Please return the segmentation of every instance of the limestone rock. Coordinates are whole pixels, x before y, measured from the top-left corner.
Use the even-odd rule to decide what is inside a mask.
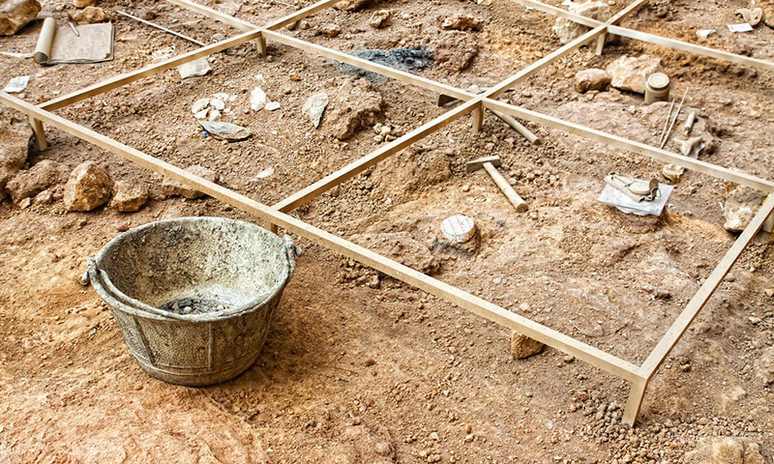
[[[79,165],[73,170],[65,187],[63,200],[68,211],[90,211],[106,203],[110,196],[113,186],[113,182],[106,171],[93,162],[88,161]]]
[[[716,437],[712,438],[704,438],[698,444],[695,450],[686,454],[683,461],[687,464],[765,464],[765,461],[760,452],[760,446],[755,442],[747,438],[738,437]]]
[[[753,189],[740,186],[737,186],[726,192],[726,200],[724,204],[724,215],[725,219],[724,228],[731,232],[737,233],[742,232],[749,223],[767,196],[763,193]]]
[[[84,8],[93,6],[96,4],[96,0],[72,0],[73,6],[80,9],[80,8]]]
[[[392,12],[389,10],[379,10],[374,12],[369,20],[369,24],[371,27],[378,28],[386,27],[391,24]]]
[[[513,332],[511,338],[511,352],[516,359],[523,359],[538,353],[543,349],[544,344],[517,332]]]
[[[146,184],[131,183],[124,181],[117,181],[113,190],[113,197],[110,202],[109,206],[114,209],[120,212],[134,212],[138,210],[147,203],[149,193]]]
[[[662,168],[662,172],[663,176],[672,182],[679,182],[680,178],[685,171],[684,167],[673,165],[675,164],[667,164]]]
[[[165,177],[162,183],[161,189],[163,194],[167,196],[182,196],[188,199],[196,199],[206,195],[204,193],[192,188],[187,187],[180,183],[171,179]],[[185,170],[210,182],[217,183],[220,181],[219,175],[215,172],[209,169],[199,165],[195,165],[187,168]]]
[[[479,48],[477,42],[469,38],[467,34],[460,32],[447,32],[438,39],[431,41],[427,48],[433,52],[435,59],[435,65],[437,69],[449,73],[459,72],[468,68],[473,59],[478,53]]]
[[[582,4],[573,4],[568,10],[579,15],[602,21],[606,21],[611,18],[612,14],[609,6],[605,3],[597,1],[588,1]],[[579,24],[564,18],[558,18],[555,25],[552,29],[562,43],[565,44],[574,40],[590,30],[589,27]]]
[[[28,152],[28,145],[33,133],[27,122],[16,118],[4,118],[2,113],[0,113],[0,201],[4,200],[8,195],[6,191],[6,184],[15,176],[16,176],[26,163]]]
[[[38,15],[42,8],[41,3],[37,0],[0,0],[0,35],[13,35]]]
[[[624,56],[609,65],[606,70],[612,78],[611,85],[616,88],[634,92],[644,94],[648,76],[661,70],[661,59],[650,55],[643,55],[637,58]]]
[[[376,91],[370,83],[360,80],[355,83],[349,81],[338,90],[339,98],[335,105],[335,109],[330,119],[336,123],[330,132],[341,141],[351,138],[360,127],[374,124],[376,118],[381,115],[384,104],[383,96]]]
[[[65,167],[58,163],[48,160],[43,160],[35,165],[30,169],[20,173],[9,182],[6,187],[14,203],[18,203],[27,198],[34,197],[39,193],[64,181],[68,178]]]
[[[302,108],[302,113],[308,117],[310,121],[314,124],[315,128],[319,127],[320,121],[329,102],[329,99],[326,93],[314,94],[308,99],[307,99]]]
[[[445,19],[442,24],[442,28],[449,30],[459,30],[457,31],[473,30],[478,31],[483,27],[484,21],[476,18],[471,15],[459,14]]]
[[[604,91],[611,82],[611,77],[606,71],[599,69],[586,69],[575,74],[575,87],[577,91],[583,93],[594,90],[599,91]]]
[[[342,31],[341,27],[335,24],[328,24],[324,25],[319,29],[320,33],[330,38],[338,36]]]
[[[106,22],[110,21],[113,18],[101,8],[92,6],[89,6],[84,9],[74,13],[72,12],[69,13],[70,18],[78,23],[87,23],[92,24]]]
[[[344,0],[334,4],[334,8],[337,9],[351,12],[359,10],[368,7],[376,2],[373,0]]]
[[[756,375],[761,378],[766,384],[770,384],[774,383],[774,347],[769,347],[761,351],[761,356],[755,363]]]

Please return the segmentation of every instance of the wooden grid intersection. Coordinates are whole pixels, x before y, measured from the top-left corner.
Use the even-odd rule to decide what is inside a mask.
[[[340,0],[325,0],[261,27],[186,0],[166,0],[172,3],[234,27],[243,32],[237,36],[102,82],[36,106],[0,91],[0,102],[26,114],[30,119],[38,147],[42,150],[47,147],[43,123],[52,126],[211,196],[260,218],[274,230],[281,227],[508,328],[519,332],[587,362],[630,382],[631,388],[622,421],[634,426],[648,383],[747,246],[774,210],[774,201],[766,201],[714,270],[673,323],[642,365],[633,364],[484,300],[290,216],[289,212],[383,160],[468,114],[472,114],[474,132],[481,128],[484,109],[534,122],[605,143],[609,145],[770,193],[774,190],[774,182],[734,170],[693,159],[557,118],[501,102],[495,99],[502,93],[588,42],[596,40],[597,53],[602,53],[607,33],[617,35],[770,71],[774,69],[774,63],[750,58],[616,26],[617,22],[642,7],[648,0],[636,0],[606,22],[601,22],[531,0],[511,0],[523,5],[557,15],[592,28],[588,32],[479,95],[281,34],[277,30],[334,4]],[[462,104],[362,158],[344,167],[272,206],[267,206],[231,190],[208,181],[57,115],[53,111],[194,60],[252,40],[256,41],[261,54],[265,56],[267,39],[386,76],[413,85],[460,99]]]

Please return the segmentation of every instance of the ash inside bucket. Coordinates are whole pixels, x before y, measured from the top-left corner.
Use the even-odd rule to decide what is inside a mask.
[[[174,300],[162,305],[160,309],[170,312],[183,315],[190,315],[212,313],[225,310],[230,308],[231,304],[222,298],[214,297],[208,297],[197,295],[197,297],[185,298]]]

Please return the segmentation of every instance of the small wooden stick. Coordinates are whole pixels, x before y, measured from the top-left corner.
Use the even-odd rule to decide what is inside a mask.
[[[667,116],[665,119],[665,123],[664,127],[660,136],[659,143],[664,139],[669,123],[669,120],[675,103],[675,99],[672,99],[671,105],[668,112]]]
[[[515,208],[517,212],[525,212],[528,208],[526,203],[510,185],[505,179],[490,162],[485,162],[483,166],[490,176],[495,182],[499,188],[512,204]]]
[[[685,98],[687,94],[688,88],[686,88],[686,89],[677,110],[675,114],[671,124],[666,134],[664,139],[661,144],[660,149],[661,147],[662,150],[665,145],[678,116],[682,106]]]
[[[510,126],[525,138],[532,144],[536,145],[540,143],[540,139],[533,133],[523,125],[519,123],[516,119],[509,115],[495,111],[492,111],[495,115]]]
[[[150,22],[139,18],[124,12],[117,10],[116,9],[116,13],[122,15],[163,31],[181,38],[189,41],[203,47],[205,44],[201,42],[189,37],[171,30]]]

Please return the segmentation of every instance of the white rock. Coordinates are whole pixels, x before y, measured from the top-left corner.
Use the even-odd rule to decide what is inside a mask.
[[[217,110],[213,109],[214,110],[211,110],[208,120],[210,121],[214,121],[218,120],[221,116],[221,112]]]
[[[186,79],[186,78],[203,76],[207,74],[212,70],[206,58],[201,58],[191,62],[178,66],[178,70],[180,74],[182,79]]]
[[[210,101],[210,105],[214,108],[219,111],[223,111],[225,108],[225,102],[222,100],[218,98],[212,98]]]
[[[192,107],[192,111],[194,114],[198,113],[209,106],[210,100],[209,98],[203,98],[195,101]]]
[[[209,108],[206,108],[194,114],[197,119],[206,119],[209,112]]]
[[[261,88],[257,87],[251,93],[250,103],[251,107],[254,111],[258,111],[265,107],[268,102],[268,99],[265,93]]]
[[[307,116],[317,129],[318,128],[324,112],[329,102],[328,95],[324,93],[312,95],[309,99],[307,99],[302,108],[302,113]]]
[[[607,4],[597,1],[588,1],[582,4],[570,4],[569,11],[579,15],[602,21],[607,21],[612,15],[610,8]],[[555,25],[552,29],[563,44],[568,43],[590,30],[588,27],[574,22],[564,18],[558,18]]]
[[[281,108],[281,104],[278,102],[270,102],[266,104],[265,109],[268,111],[273,111],[277,109]]]

